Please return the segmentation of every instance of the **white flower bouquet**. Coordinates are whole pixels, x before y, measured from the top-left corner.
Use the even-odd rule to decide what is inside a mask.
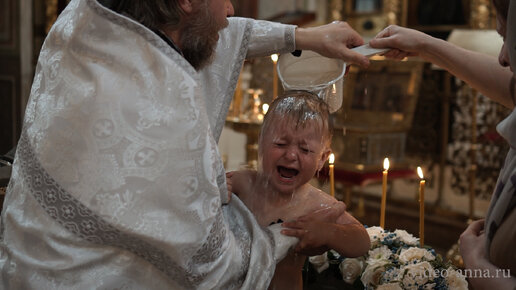
[[[332,269],[331,265],[338,265],[338,271],[346,285],[345,289],[453,289],[468,290],[468,285],[464,276],[449,263],[445,263],[440,255],[436,254],[434,250],[427,247],[423,248],[419,247],[419,240],[404,230],[387,231],[379,227],[367,227],[371,242],[371,247],[367,255],[357,258],[346,258],[331,250],[319,256],[310,257],[308,265],[304,270],[311,269],[321,274]]]

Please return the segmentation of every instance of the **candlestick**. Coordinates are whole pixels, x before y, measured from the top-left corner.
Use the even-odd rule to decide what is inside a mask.
[[[389,162],[388,158],[385,158],[383,164],[384,168],[382,182],[382,191],[381,204],[380,223],[380,227],[383,228],[385,227],[385,214],[386,204],[387,184],[387,178],[389,166]]]
[[[278,95],[278,79],[277,68],[278,54],[273,54],[272,53],[271,58],[273,62],[273,101]]]
[[[425,181],[423,178],[423,173],[421,167],[417,167],[417,172],[420,178],[421,178],[420,182],[419,191],[419,195],[420,215],[419,226],[420,246],[423,247],[424,245],[424,193]]]
[[[335,157],[333,153],[331,153],[329,157],[329,166],[330,184],[330,193],[333,198],[335,195],[334,189],[335,191],[334,184],[334,163]]]

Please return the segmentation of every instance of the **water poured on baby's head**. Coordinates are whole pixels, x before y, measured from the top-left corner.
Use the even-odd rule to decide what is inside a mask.
[[[330,116],[328,104],[316,95],[310,92],[298,90],[300,91],[288,91],[274,100],[270,106],[267,113],[264,118],[260,135],[260,145],[265,134],[269,134],[281,127],[287,127],[282,129],[288,129],[295,130],[309,126],[314,126],[317,131],[320,132],[321,143],[326,147],[330,145],[333,128],[329,116]]]

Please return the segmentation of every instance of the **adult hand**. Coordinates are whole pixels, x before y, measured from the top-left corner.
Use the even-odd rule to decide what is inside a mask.
[[[464,261],[465,266],[470,269],[478,267],[479,263],[483,261],[487,261],[486,244],[486,236],[484,232],[484,225],[485,219],[473,221],[461,235],[459,241],[459,249]]]
[[[230,172],[226,172],[226,180],[227,188],[230,195],[233,190],[233,182],[232,178],[234,174],[234,171],[228,171]]]
[[[392,49],[382,55],[386,56],[384,57],[400,60],[408,56],[417,56],[421,52],[422,52],[425,46],[425,42],[432,38],[428,35],[419,31],[394,25],[390,25],[375,36],[375,38],[371,39],[369,43],[372,48],[390,48]]]
[[[295,252],[309,256],[319,255],[330,249],[326,245],[328,231],[332,225],[328,223],[317,221],[301,220],[299,219],[295,221],[285,222],[281,225],[286,228],[280,232],[285,235],[297,237],[299,241],[294,249]]]
[[[310,256],[321,254],[330,249],[326,246],[328,238],[327,235],[331,232],[330,228],[334,226],[338,218],[342,216],[345,213],[346,207],[343,202],[337,202],[328,207],[320,209],[300,217],[293,221],[284,222],[282,225],[285,229],[281,231],[282,234],[299,238],[299,242],[294,250],[299,253]]]
[[[229,193],[233,193],[239,196],[242,192],[251,192],[251,185],[256,177],[256,172],[249,170],[240,170],[238,171],[232,171],[226,172],[226,181]]]
[[[228,202],[232,201],[231,200],[233,189],[233,182],[232,178],[234,174],[233,170],[228,172],[226,172],[226,181],[228,193]]]
[[[343,60],[348,63],[357,64],[366,68],[369,64],[369,59],[365,56],[351,50],[351,48],[364,44],[363,38],[344,21],[334,21],[332,23],[316,27],[306,28],[296,28],[296,48],[304,50],[305,49],[312,50],[324,56],[332,58],[338,58]]]

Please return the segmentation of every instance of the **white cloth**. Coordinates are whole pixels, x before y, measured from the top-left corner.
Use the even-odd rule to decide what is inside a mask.
[[[60,16],[49,34],[41,51],[12,174],[2,213],[0,252],[1,288],[12,289],[266,289],[274,271],[275,260],[285,255],[288,246],[274,249],[274,233],[261,229],[248,209],[236,198],[226,206],[221,206],[227,195],[224,171],[216,144],[244,57],[294,49],[294,26],[231,17],[229,27],[221,31],[215,62],[199,74],[174,50],[160,38],[143,26],[106,8],[94,0],[73,0]]]

